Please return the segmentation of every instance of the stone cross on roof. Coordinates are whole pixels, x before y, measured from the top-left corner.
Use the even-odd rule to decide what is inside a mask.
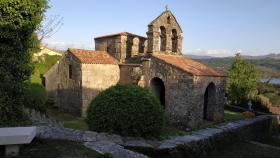
[[[165,7],[166,11],[170,10],[169,9],[167,4]]]

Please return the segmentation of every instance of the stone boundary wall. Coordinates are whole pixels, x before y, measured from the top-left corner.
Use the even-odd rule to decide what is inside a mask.
[[[126,137],[122,137],[118,135],[102,133],[98,133],[91,131],[84,131],[66,128],[43,126],[38,126],[36,138],[68,140],[72,141],[83,142],[86,147],[97,151],[100,153],[111,153],[116,158],[128,158],[132,157],[137,158],[147,158],[146,154],[155,157],[161,157],[161,156],[174,158],[189,157],[198,157],[206,154],[225,145],[241,140],[244,140],[256,137],[260,137],[271,134],[273,128],[277,124],[276,117],[271,115],[263,115],[250,119],[240,120],[235,122],[223,123],[216,127],[203,129],[193,132],[189,135],[172,137],[166,140],[161,141],[155,140],[146,140],[142,138]],[[145,155],[128,150],[131,149],[143,152]]]
[[[170,138],[172,139],[164,140],[153,152],[153,157],[160,156],[158,155],[163,155],[167,157],[177,158],[186,157],[191,157],[189,158],[196,157],[205,156],[206,154],[229,144],[243,140],[255,138],[259,138],[264,137],[270,135],[273,131],[278,126],[276,117],[271,115],[264,115],[262,116],[258,116],[252,119],[247,119],[233,122],[225,123],[219,126],[212,128],[208,128],[193,132],[191,135],[181,136]]]
[[[47,114],[42,113],[39,111],[33,109],[25,108],[24,110],[25,112],[28,116],[32,122],[33,124],[41,126],[43,125],[53,127],[64,128],[63,123],[54,118],[51,117],[46,115]]]

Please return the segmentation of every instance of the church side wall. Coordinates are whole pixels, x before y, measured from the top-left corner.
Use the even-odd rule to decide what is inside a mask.
[[[120,70],[118,65],[100,64],[82,64],[82,75],[83,73],[82,80],[82,116],[85,117],[88,106],[92,100],[99,92],[104,90],[118,83],[120,78]]]
[[[199,77],[193,76],[175,67],[155,58],[151,58],[151,60],[143,63],[143,71],[145,78],[145,86],[150,88],[150,82],[154,77],[158,77],[164,82],[165,90],[165,110],[169,123],[176,126],[183,128],[196,128],[200,126],[203,122],[203,113],[204,97],[205,91],[208,85],[212,82],[214,83],[217,89],[217,105],[213,108],[215,111],[214,115],[215,121],[219,121],[223,119],[223,106],[225,90],[225,78],[215,77]]]
[[[75,115],[80,116],[81,111],[82,99],[81,82],[82,78],[81,69],[81,63],[70,54],[68,52],[61,60],[58,66],[59,80],[58,78],[59,82],[57,85],[57,95],[55,103],[59,108],[61,111],[70,113]],[[69,72],[69,65],[71,65],[72,69],[72,76],[70,79]]]
[[[213,83],[215,85],[215,89],[216,93],[215,98],[210,98],[216,100],[214,105],[210,105],[210,107],[208,107],[211,112],[209,113],[213,113],[213,121],[220,122],[218,121],[223,121],[224,117],[224,107],[226,88],[226,77],[217,77],[202,76],[198,76],[194,77],[194,92],[197,94],[194,99],[196,99],[195,100],[199,106],[199,108],[197,109],[200,113],[198,120],[203,120],[202,116],[203,116],[204,97],[206,89],[210,83]]]
[[[182,71],[166,63],[154,58],[150,58],[152,59],[143,63],[144,68],[143,69],[145,77],[145,83],[146,87],[150,88],[150,82],[154,77],[158,77],[164,82],[165,90],[165,112],[167,116],[169,123],[176,126],[181,127],[193,127],[198,124],[198,120],[195,120],[194,116],[198,114],[196,109],[197,104],[192,98],[196,95],[192,92],[193,90],[193,76]]]
[[[47,96],[49,101],[54,102],[57,94],[57,86],[59,82],[59,74],[58,70],[59,62],[61,61],[59,61],[51,67],[44,75],[45,83],[45,87],[47,92]]]

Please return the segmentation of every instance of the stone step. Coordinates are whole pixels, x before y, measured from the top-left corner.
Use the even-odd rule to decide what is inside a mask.
[[[132,151],[128,150],[121,146],[117,144],[107,141],[100,141],[96,142],[85,142],[84,145],[90,149],[97,151],[97,152],[102,154],[109,153],[115,158],[149,158],[148,156]]]

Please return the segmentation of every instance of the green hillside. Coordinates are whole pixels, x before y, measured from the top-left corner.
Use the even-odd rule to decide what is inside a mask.
[[[61,56],[54,55],[54,56],[49,55],[45,55],[41,57],[40,57],[37,63],[34,64],[34,70],[31,77],[31,83],[35,83],[42,84],[42,75],[48,71],[61,57]]]
[[[266,58],[262,59],[246,59],[246,61],[258,67],[258,68],[260,72],[260,77],[263,78],[269,78],[273,77],[278,78],[280,77],[280,59],[277,59]],[[233,58],[232,57],[228,57],[226,58],[219,58],[201,59],[194,59],[196,60],[210,66],[222,71],[227,72],[233,62]]]

